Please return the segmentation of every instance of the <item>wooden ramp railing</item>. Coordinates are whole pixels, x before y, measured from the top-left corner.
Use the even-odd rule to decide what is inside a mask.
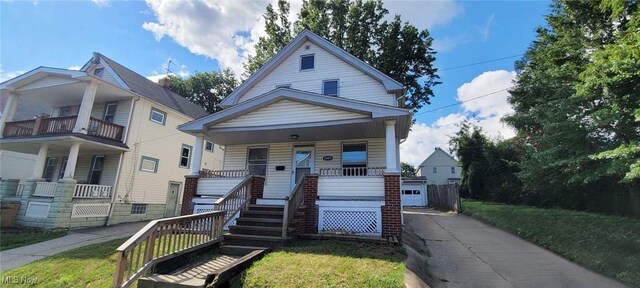
[[[233,219],[234,219],[234,216],[242,210],[246,210],[250,203],[251,197],[251,189],[253,177],[257,177],[258,176],[247,176],[247,177],[214,203],[215,210],[225,211],[226,213],[224,220],[223,227]]]
[[[285,197],[284,202],[283,224],[282,227],[282,237],[287,237],[288,228],[292,220],[302,203],[304,199],[304,189],[306,176],[299,180],[296,184],[294,188],[289,195]]]
[[[113,287],[129,287],[140,277],[146,275],[155,264],[161,261],[176,257],[209,245],[222,241],[222,229],[225,216],[224,210],[162,219],[152,221],[148,224],[119,247],[117,249],[118,256],[114,278]]]

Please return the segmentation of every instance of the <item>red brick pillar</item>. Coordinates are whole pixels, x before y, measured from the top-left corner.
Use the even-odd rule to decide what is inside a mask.
[[[385,204],[382,208],[382,237],[387,238],[395,236],[400,240],[402,231],[401,216],[401,205],[400,182],[400,174],[395,173],[384,174],[385,198]]]
[[[185,181],[183,195],[181,211],[181,215],[186,215],[193,214],[193,210],[194,206],[192,201],[196,194],[198,184],[199,176],[197,175],[185,175]]]
[[[263,198],[263,195],[265,178],[261,176],[253,176],[251,183],[251,192],[250,190],[251,198],[250,203],[252,204],[256,204],[256,200],[259,199]]]
[[[318,191],[318,174],[310,174],[306,176],[304,187],[304,198],[303,203],[306,207],[304,218],[304,222],[303,233],[310,233],[314,234],[318,232],[318,210],[316,204],[317,197]]]

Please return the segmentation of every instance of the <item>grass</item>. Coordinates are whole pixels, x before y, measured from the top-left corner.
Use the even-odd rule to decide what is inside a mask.
[[[0,251],[8,250],[41,242],[61,237],[66,235],[68,233],[65,231],[59,231],[57,232],[43,232],[21,233],[0,233]]]
[[[510,232],[520,237],[552,251],[566,258],[587,268],[633,286],[640,287],[640,219],[559,209],[544,209],[527,206],[486,203],[470,200],[463,200],[462,204],[464,213],[499,228]]]
[[[127,239],[119,239],[111,241],[89,245],[60,253],[26,265],[22,267],[2,272],[2,277],[25,277],[22,279],[35,279],[37,282],[37,287],[111,287],[115,268],[116,256],[115,249]]]
[[[404,287],[405,260],[406,256],[403,248],[397,246],[332,240],[314,241],[297,241],[295,244],[270,253],[260,260],[254,263],[246,272],[243,282],[244,287],[400,287]]]

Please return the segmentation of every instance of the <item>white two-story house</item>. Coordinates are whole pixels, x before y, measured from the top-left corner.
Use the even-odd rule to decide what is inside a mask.
[[[306,29],[222,101],[225,110],[182,124],[179,129],[197,137],[196,147],[202,146],[206,138],[224,146],[225,152],[222,171],[215,173],[201,173],[194,196],[196,205],[201,197],[220,197],[243,180],[244,175],[260,175],[265,177],[263,193],[257,200],[258,204],[282,205],[284,199],[289,199],[298,185],[304,181],[305,228],[307,233],[343,233],[389,237],[400,237],[401,227],[399,142],[408,136],[412,119],[412,111],[403,107],[404,87],[398,82],[328,41]]]
[[[456,159],[439,147],[436,147],[433,153],[428,156],[417,168],[417,175],[426,177],[429,184],[442,185],[456,183],[460,183],[461,179],[461,167]]]
[[[202,160],[197,168],[191,166],[194,149],[195,137],[177,130],[178,125],[209,114],[204,109],[171,91],[166,83],[159,85],[136,73],[99,53],[94,53],[93,57],[78,71],[56,68],[40,67],[0,84],[0,91],[5,100],[3,113],[0,119],[1,150],[33,155],[34,163],[26,169],[32,171],[28,179],[3,179],[0,188],[2,202],[15,201],[20,203],[17,221],[19,225],[53,228],[69,228],[101,225],[160,218],[179,214],[181,194],[184,187],[184,175],[203,169],[217,170],[222,168],[223,151],[209,139],[200,147]],[[0,169],[25,169],[4,156]]]

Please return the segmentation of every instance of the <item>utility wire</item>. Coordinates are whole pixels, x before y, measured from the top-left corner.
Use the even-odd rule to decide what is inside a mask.
[[[424,111],[414,114],[414,116],[436,111],[455,106],[471,101],[490,96],[498,93],[512,88],[516,86],[511,86],[509,87],[495,91],[485,94],[472,98],[468,99],[464,101],[459,101],[453,104],[448,105],[433,109],[425,111]]]
[[[474,63],[467,64],[459,66],[450,67],[448,68],[438,69],[438,71],[446,71],[451,70],[468,67],[471,66],[498,61],[513,58],[522,56],[525,54],[517,54],[519,55],[514,55],[500,58],[483,61]]]

